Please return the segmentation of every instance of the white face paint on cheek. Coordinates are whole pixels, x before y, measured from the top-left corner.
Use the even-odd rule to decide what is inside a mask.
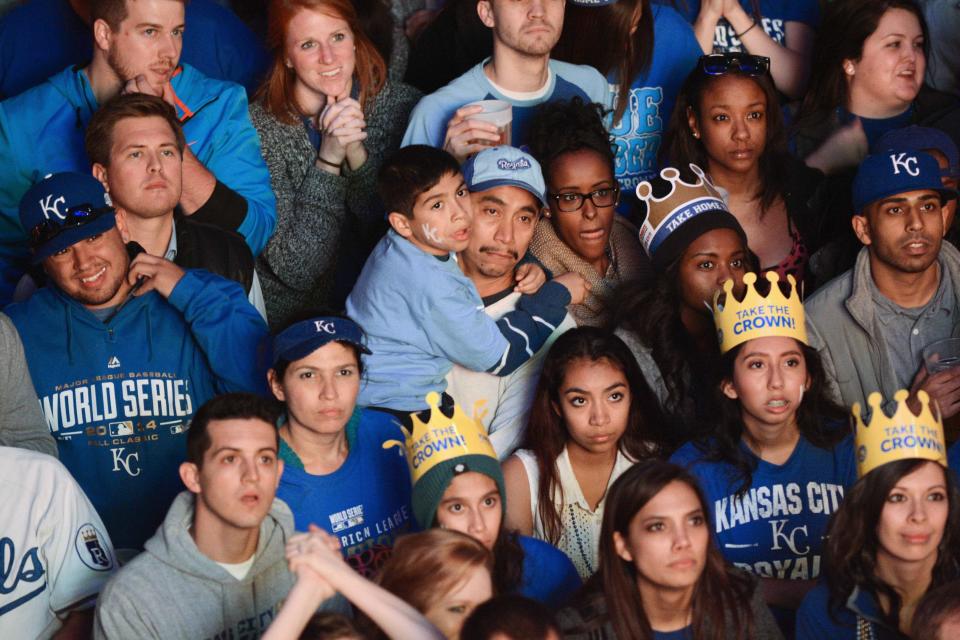
[[[437,229],[431,226],[427,223],[420,225],[423,232],[427,239],[431,242],[439,244],[440,240]]]

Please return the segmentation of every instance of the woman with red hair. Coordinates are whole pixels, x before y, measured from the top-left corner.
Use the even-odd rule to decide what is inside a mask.
[[[277,229],[257,263],[271,326],[282,326],[290,316],[305,309],[336,304],[348,293],[367,253],[382,232],[382,209],[376,196],[376,177],[382,159],[398,148],[412,108],[421,94],[411,87],[388,80],[385,62],[361,28],[351,0],[270,0],[267,40],[274,58],[272,66],[250,109],[277,199]]]

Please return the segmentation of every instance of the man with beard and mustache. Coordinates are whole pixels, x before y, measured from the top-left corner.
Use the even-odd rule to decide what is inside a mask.
[[[938,372],[927,372],[922,355],[924,347],[944,338],[960,336],[960,252],[949,243],[943,242],[946,203],[957,196],[957,192],[942,185],[937,160],[925,153],[896,147],[868,156],[858,168],[852,191],[855,213],[852,219],[853,230],[863,245],[853,268],[821,288],[805,305],[810,345],[818,349],[837,398],[847,407],[856,402],[864,404],[868,395],[877,390],[890,399],[898,389],[924,390],[938,402],[944,418],[960,413],[960,367]]]
[[[7,303],[28,262],[27,240],[16,219],[17,206],[24,193],[45,174],[66,171],[86,171],[91,165],[84,148],[84,130],[97,108],[121,93],[145,93],[160,97],[175,109],[188,143],[183,158],[183,189],[178,205],[182,213],[195,219],[241,233],[255,255],[264,247],[275,226],[275,198],[271,190],[268,170],[260,154],[258,137],[248,117],[246,95],[242,86],[209,78],[188,65],[179,65],[184,27],[184,0],[91,0],[94,45],[92,61],[85,67],[69,67],[36,87],[0,103],[0,164],[5,170],[0,178],[0,305]]]
[[[175,208],[181,196],[185,138],[173,108],[160,98],[139,93],[117,96],[96,112],[90,122],[85,138],[87,154],[93,163],[93,174],[103,185],[110,196],[117,215],[126,231],[124,240],[138,242],[150,255],[161,256],[183,268],[202,268],[240,283],[248,294],[248,299],[266,320],[266,311],[252,253],[238,234],[175,213]]]
[[[29,370],[47,426],[57,442],[60,459],[81,485],[103,519],[122,561],[134,554],[162,521],[164,513],[180,489],[177,471],[193,411],[214,395],[232,391],[265,391],[268,329],[237,283],[202,270],[185,270],[162,258],[141,253],[131,261],[122,237],[126,231],[101,184],[91,174],[55,173],[26,192],[20,208],[20,222],[29,234],[34,264],[41,264],[50,283],[23,302],[5,308],[22,340]]]
[[[497,145],[501,138],[495,125],[470,118],[483,109],[479,106],[465,107],[471,102],[490,99],[505,101],[512,105],[511,145],[525,147],[529,121],[538,105],[577,96],[589,102],[610,103],[609,84],[595,68],[582,65],[574,65],[550,59],[550,53],[560,37],[564,15],[564,0],[478,0],[477,10],[482,22],[493,31],[493,52],[491,56],[439,90],[423,98],[413,111],[402,145],[423,144],[444,148],[461,162],[484,148]]]
[[[545,185],[539,163],[530,155],[511,147],[505,146],[485,150],[470,159],[464,167],[464,177],[469,190],[474,213],[468,247],[457,255],[461,268],[474,284],[481,297],[486,314],[495,320],[514,310],[521,295],[516,289],[518,263],[526,253],[545,203]],[[556,337],[577,325],[568,313],[539,350],[528,360],[508,376],[498,377],[485,372],[472,371],[458,364],[447,374],[447,392],[465,407],[473,407],[482,401],[481,418],[499,458],[505,460],[521,442],[545,355]]]

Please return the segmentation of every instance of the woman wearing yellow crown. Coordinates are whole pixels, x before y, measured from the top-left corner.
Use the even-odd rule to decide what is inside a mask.
[[[849,491],[831,523],[826,546],[824,579],[807,595],[797,615],[797,640],[846,639],[902,639],[908,635],[917,603],[932,588],[960,579],[960,500],[954,475],[947,470],[942,422],[939,413],[923,390],[918,393],[919,415],[908,406],[908,391],[900,390],[894,397],[896,410],[892,418],[883,413],[881,395],[873,392],[867,402],[872,409],[868,425],[864,420],[858,403],[854,405],[859,480]]]
[[[852,440],[846,428],[845,412],[827,399],[824,374],[816,351],[807,346],[803,310],[792,275],[783,287],[776,272],[767,272],[762,293],[756,286],[756,274],[745,275],[746,292],[741,301],[734,296],[732,280],[714,298],[714,318],[723,354],[718,389],[718,424],[712,436],[684,445],[671,460],[689,468],[698,479],[712,507],[713,531],[724,558],[761,578],[765,596],[783,628],[790,630],[795,609],[821,572],[823,538],[831,515],[839,506],[846,487],[856,481]]]

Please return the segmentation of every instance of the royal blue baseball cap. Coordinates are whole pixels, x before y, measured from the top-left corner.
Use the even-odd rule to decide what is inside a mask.
[[[862,213],[866,206],[880,199],[906,192],[921,190],[931,190],[939,193],[943,201],[957,197],[957,191],[942,186],[939,165],[932,156],[924,152],[899,149],[888,149],[883,152],[867,156],[860,165],[854,180],[852,189],[854,213]]]
[[[511,146],[498,146],[481,151],[467,160],[462,169],[467,187],[472,191],[482,191],[501,186],[515,186],[527,191],[536,197],[542,206],[546,206],[545,183],[540,165],[531,155]]]
[[[363,343],[363,333],[359,325],[347,318],[339,317],[318,317],[298,322],[281,331],[273,340],[273,363],[274,367],[281,359],[290,362],[303,358],[332,341],[343,342],[355,345],[363,355],[372,353]]]
[[[889,131],[881,136],[874,144],[871,149],[871,153],[880,153],[887,149],[895,149],[915,151],[923,151],[936,150],[943,154],[947,160],[948,167],[940,170],[940,176],[945,177],[960,177],[960,151],[950,135],[939,129],[914,125]]]
[[[33,262],[38,263],[50,256],[88,238],[104,233],[115,226],[115,214],[109,196],[100,182],[91,175],[71,172],[50,174],[29,189],[20,200],[19,215],[21,224],[27,235],[30,247],[33,252]]]

